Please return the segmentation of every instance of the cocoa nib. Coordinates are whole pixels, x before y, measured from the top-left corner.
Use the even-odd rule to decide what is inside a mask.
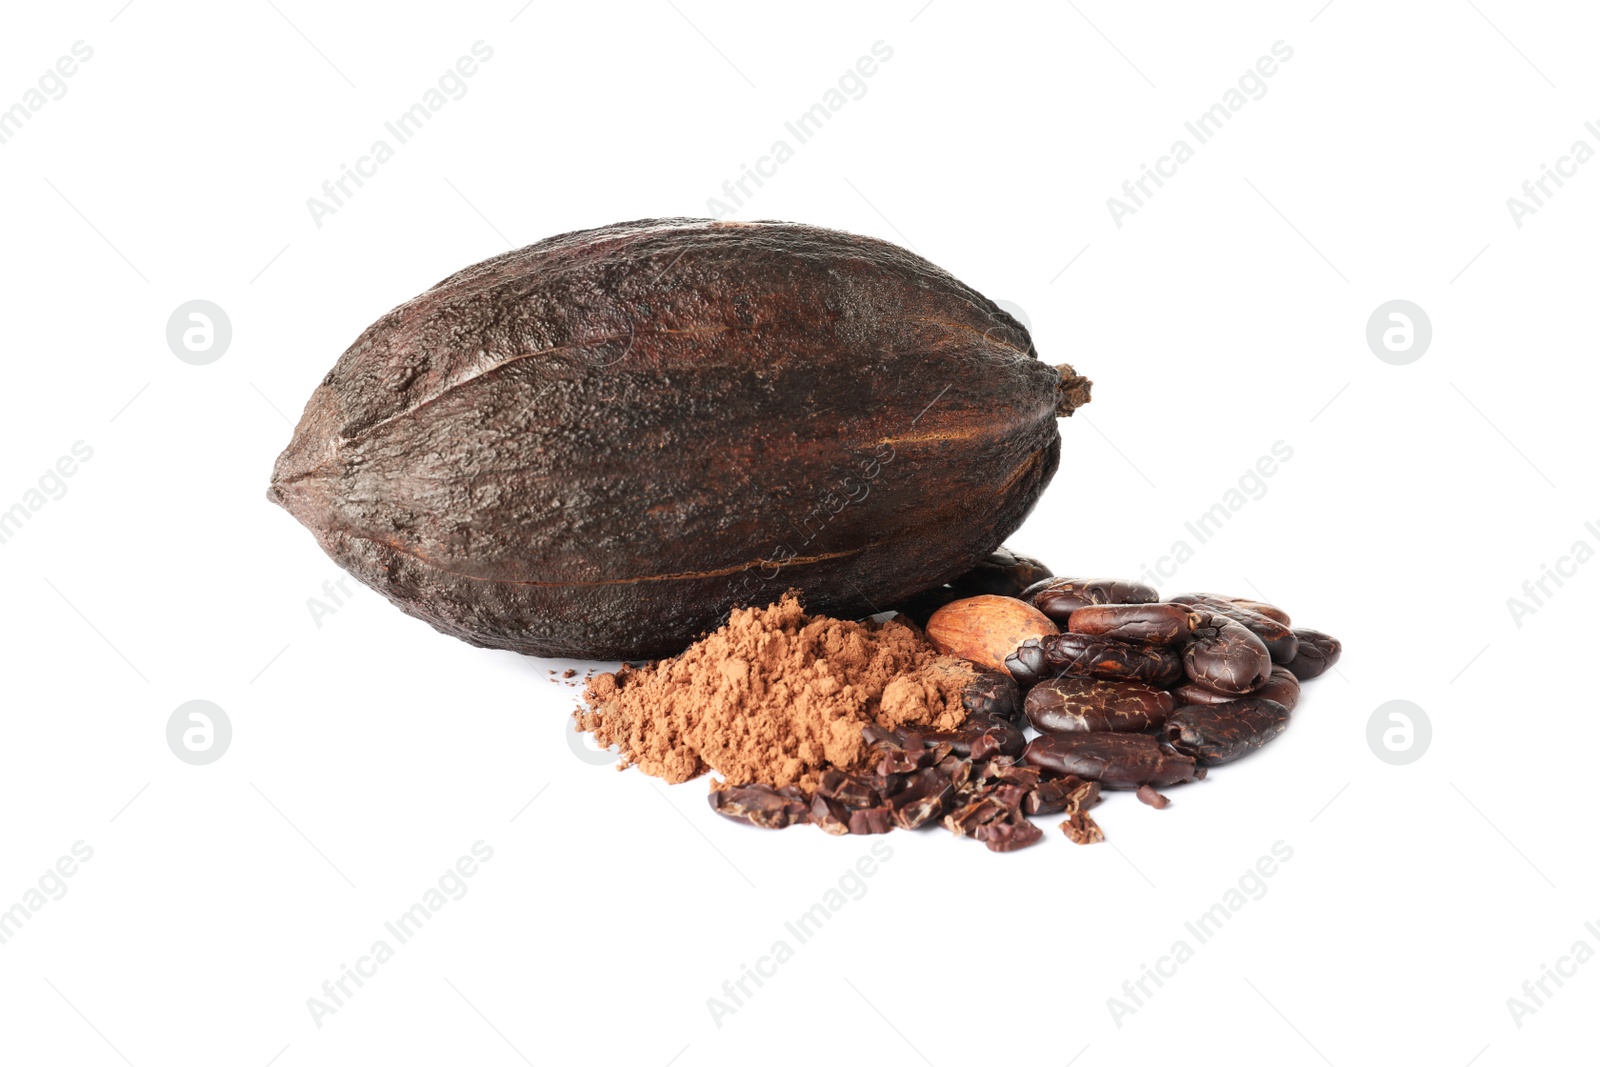
[[[1075,843],[1080,845],[1101,842],[1105,840],[1104,834],[1096,821],[1084,811],[1070,813],[1066,820],[1059,824],[1059,827],[1066,836]]]
[[[1170,800],[1158,792],[1149,783],[1139,787],[1136,793],[1137,798],[1142,802],[1156,809],[1163,809],[1170,804]]]
[[[753,784],[727,788],[710,793],[708,799],[712,809],[729,818],[750,823],[763,828],[780,829],[794,824],[810,821],[804,792],[789,786],[783,791],[766,785]]]

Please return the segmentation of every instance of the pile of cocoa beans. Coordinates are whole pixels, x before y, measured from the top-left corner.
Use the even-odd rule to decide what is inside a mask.
[[[709,799],[719,813],[773,829],[808,821],[832,833],[881,833],[893,828],[914,829],[938,820],[955,833],[981,840],[993,851],[1010,851],[1036,843],[1044,836],[1027,816],[1064,812],[1063,833],[1080,844],[1105,839],[1088,812],[1104,789],[1129,789],[1154,808],[1168,806],[1159,789],[1204,777],[1206,769],[1254,752],[1283,731],[1298,700],[1300,684],[1333,667],[1342,652],[1339,641],[1320,631],[1294,627],[1285,611],[1256,600],[1201,593],[1163,599],[1155,588],[1131,580],[1056,578],[1038,561],[1001,549],[963,578],[899,607],[901,621],[922,627],[937,649],[972,662],[977,674],[962,696],[968,718],[955,732],[922,734],[866,728],[873,764],[863,772],[827,771],[815,791],[747,784],[718,790]]]

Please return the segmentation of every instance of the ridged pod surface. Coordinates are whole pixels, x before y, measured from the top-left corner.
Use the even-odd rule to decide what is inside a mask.
[[[473,644],[549,656],[626,660],[672,654],[721,621],[734,604],[765,604],[795,586],[810,611],[857,617],[954,578],[984,558],[1021,524],[1059,464],[1058,419],[1088,399],[1088,381],[1037,360],[1027,330],[989,300],[918,256],[882,241],[796,224],[669,219],[628,223],[558,236],[465,269],[383,316],[354,342],[315,391],[273,473],[269,495],[308,527],[333,560],[407,612]]]

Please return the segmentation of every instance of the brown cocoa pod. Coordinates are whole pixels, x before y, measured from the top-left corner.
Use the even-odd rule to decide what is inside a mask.
[[[1265,644],[1246,627],[1219,613],[1208,614],[1182,651],[1182,665],[1190,680],[1214,690],[1242,695],[1260,687],[1270,678],[1272,663]]]
[[[1072,611],[1067,625],[1071,632],[1148,644],[1171,645],[1187,640],[1200,623],[1202,616],[1186,605],[1173,603],[1125,604],[1087,605]]]
[[[1167,647],[1137,644],[1101,637],[1070,633],[1038,638],[1046,663],[1055,672],[1116,680],[1136,681],[1159,687],[1172,686],[1183,674],[1184,668],[1177,651]]]
[[[1027,330],[989,300],[925,260],[886,242],[797,224],[671,219],[628,223],[559,236],[464,269],[380,318],[357,339],[318,386],[273,472],[269,496],[301,521],[336,562],[410,614],[470,643],[544,656],[631,660],[675,654],[740,604],[768,604],[794,586],[811,612],[858,618],[966,573],[1020,525],[1059,464],[1057,419],[1087,399],[1084,379],[1038,360]]]
[[[1107,731],[1138,732],[1160,725],[1176,706],[1173,695],[1165,690],[1138,683],[1066,675],[1041,682],[1030,690],[1024,702],[1024,709],[1030,723],[1040,732],[1051,733]]]
[[[1024,589],[1052,576],[1052,571],[1037,559],[1016,553],[1002,545],[969,571],[951,581],[949,585],[963,596],[990,595],[1018,597]]]
[[[1176,751],[1193,758],[1198,764],[1210,766],[1232,761],[1262,746],[1283,731],[1289,719],[1289,711],[1274,701],[1251,697],[1222,704],[1185,706],[1174,711],[1162,729],[1163,740]]]
[[[1288,625],[1229,599],[1208,594],[1190,594],[1172,598],[1171,603],[1197,605],[1241,624],[1261,639],[1274,663],[1286,664],[1293,660],[1298,650],[1298,639]]]
[[[1097,604],[1157,603],[1160,599],[1159,592],[1152,587],[1137,582],[1115,579],[1049,578],[1024,590],[1022,596],[1045,614],[1059,623],[1067,621],[1073,611],[1080,607]]]
[[[1288,664],[1288,668],[1299,680],[1304,681],[1317,677],[1338,662],[1342,652],[1342,644],[1338,639],[1319,631],[1303,628],[1294,630],[1299,642],[1298,655]]]
[[[1260,687],[1244,695],[1252,698],[1267,699],[1283,705],[1287,709],[1292,712],[1297,705],[1300,693],[1300,683],[1287,666],[1273,665],[1268,681]],[[1190,682],[1174,688],[1171,693],[1181,705],[1212,705],[1231,702],[1240,699],[1240,695],[1224,693]]]
[[[1023,761],[1054,773],[1098,781],[1104,788],[1135,789],[1144,784],[1162,787],[1189,781],[1195,777],[1196,763],[1191,757],[1163,747],[1151,735],[1132,733],[1070,733],[1066,734],[1043,734],[1029,742],[1023,753]]]

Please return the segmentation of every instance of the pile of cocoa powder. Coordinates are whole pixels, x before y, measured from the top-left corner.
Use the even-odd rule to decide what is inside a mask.
[[[966,719],[961,693],[976,676],[971,663],[939,653],[916,628],[895,620],[861,623],[806,614],[793,590],[767,608],[735,608],[726,624],[676,657],[638,668],[626,667],[590,678],[584,692],[586,707],[575,713],[580,728],[602,745],[619,747],[622,763],[676,784],[713,770],[727,782],[814,789],[825,769],[858,770],[870,758],[863,727],[950,732]]]

